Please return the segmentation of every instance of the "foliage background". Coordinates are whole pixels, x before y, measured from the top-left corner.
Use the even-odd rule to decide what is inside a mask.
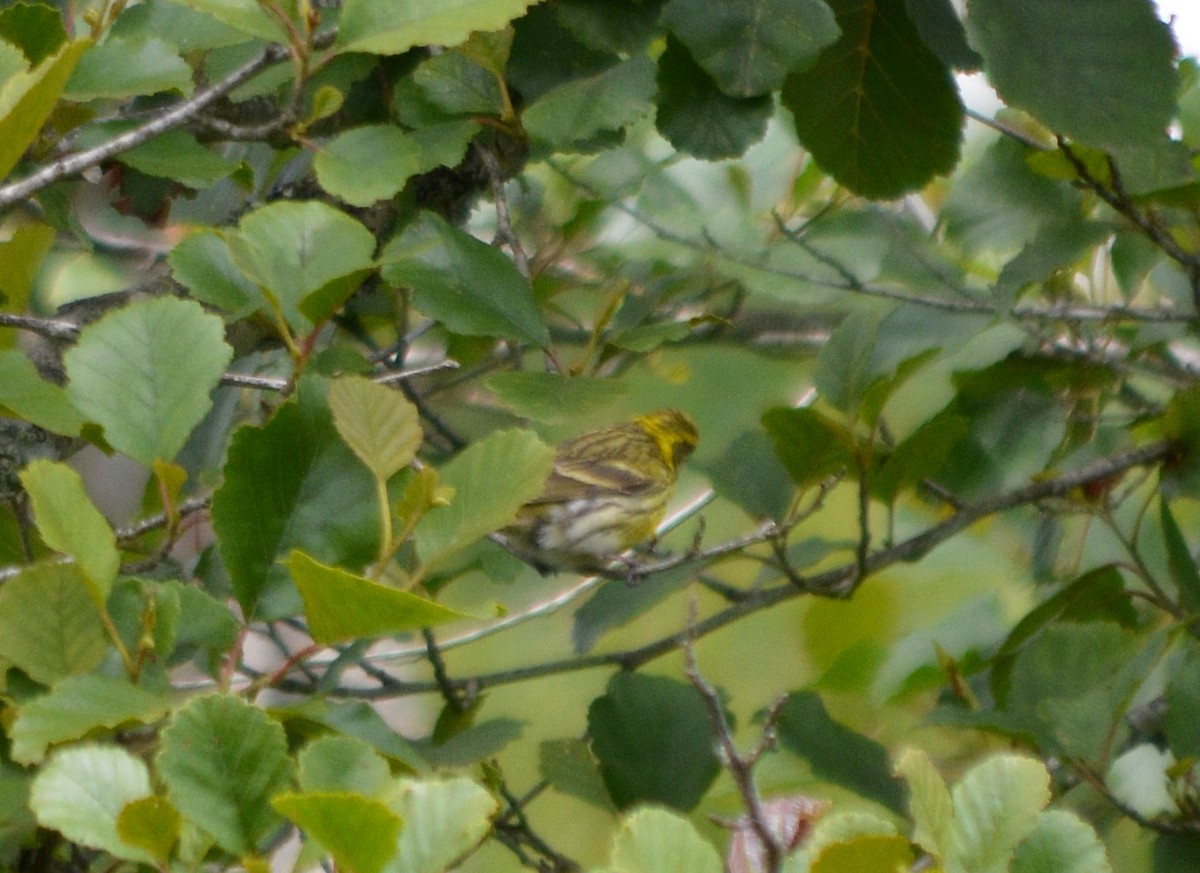
[[[466,1],[450,6],[401,0],[0,3],[0,359],[4,433],[0,663],[4,668],[0,857],[17,869],[67,869],[108,862],[169,868],[335,862],[351,870],[684,869],[892,870],[927,852],[946,870],[1190,870],[1199,845],[1200,659],[1195,641],[1196,383],[1198,70],[1145,0],[946,3],[942,0]],[[556,440],[667,404],[693,414],[703,437],[679,484],[676,516],[659,549],[597,578],[539,577],[486,538],[539,490]],[[802,796],[831,802],[806,848],[787,854],[809,817]],[[738,854],[747,842],[778,844],[757,862]]]

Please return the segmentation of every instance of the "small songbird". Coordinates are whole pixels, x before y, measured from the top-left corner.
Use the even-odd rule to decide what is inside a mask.
[[[694,452],[698,439],[697,426],[687,414],[674,409],[665,409],[570,439],[558,448],[553,469],[540,496],[522,507],[514,523],[502,531],[512,551],[544,574],[561,570],[593,571],[630,548],[652,539],[675,486],[679,466]]]

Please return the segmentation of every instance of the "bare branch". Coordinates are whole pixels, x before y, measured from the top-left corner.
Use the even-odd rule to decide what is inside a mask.
[[[205,109],[269,67],[288,58],[290,50],[285,46],[276,44],[267,47],[263,52],[212,86],[205,88],[141,125],[89,149],[65,155],[53,160],[26,178],[0,187],[0,209],[21,201],[51,184],[109,159],[146,142],[163,133],[197,119]],[[313,42],[318,47],[329,44],[335,35],[328,32]]]

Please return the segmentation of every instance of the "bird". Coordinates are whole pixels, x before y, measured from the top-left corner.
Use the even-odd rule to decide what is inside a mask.
[[[685,412],[668,408],[635,417],[630,421],[582,434],[558,446],[552,470],[540,495],[520,508],[515,521],[501,531],[510,550],[544,575],[563,570],[587,572],[598,570],[632,548],[650,541],[663,517],[681,465],[695,451],[699,436],[695,422]]]

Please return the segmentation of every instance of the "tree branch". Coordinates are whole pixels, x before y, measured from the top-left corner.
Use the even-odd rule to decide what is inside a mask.
[[[1040,480],[978,502],[962,506],[951,517],[897,544],[871,553],[865,564],[869,575],[897,563],[914,561],[979,520],[1022,506],[1053,498],[1062,498],[1089,482],[1107,479],[1142,465],[1159,463],[1169,457],[1174,447],[1165,440],[1128,450],[1071,472]],[[635,669],[685,646],[689,633],[682,630],[631,650],[561,659],[453,680],[455,685],[482,689],[543,677],[603,667]],[[769,588],[748,591],[745,598],[695,624],[694,635],[698,639],[757,612],[807,593],[845,599],[867,578],[859,573],[856,560],[835,568],[800,580],[803,585],[788,583]],[[343,696],[377,699],[440,691],[436,682],[407,682],[387,691],[376,689],[340,689]],[[280,690],[305,693],[311,691],[301,683],[281,683]],[[704,563],[706,559],[698,556],[695,563]]]

